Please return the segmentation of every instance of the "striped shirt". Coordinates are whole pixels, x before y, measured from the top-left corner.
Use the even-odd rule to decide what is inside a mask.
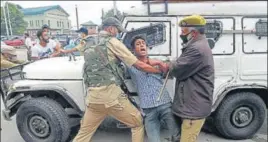
[[[140,100],[140,107],[143,108],[151,108],[159,106],[164,104],[169,103],[172,101],[166,88],[165,89],[163,92],[164,93],[160,101],[157,101],[160,91],[163,85],[162,76],[161,76],[158,74],[153,74],[144,72],[139,70],[132,66],[130,67],[128,67],[128,71],[134,84],[137,89],[137,92],[139,96]]]

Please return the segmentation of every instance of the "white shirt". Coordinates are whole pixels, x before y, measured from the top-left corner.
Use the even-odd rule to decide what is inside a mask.
[[[33,45],[32,41],[30,37],[27,37],[25,40],[25,44],[29,49],[29,47],[33,47]]]
[[[49,43],[46,43],[48,44],[44,47],[39,44],[41,43],[36,43],[36,44],[32,49],[32,57],[39,57],[39,58],[43,57],[47,57],[53,53],[57,44],[54,40],[49,39]]]

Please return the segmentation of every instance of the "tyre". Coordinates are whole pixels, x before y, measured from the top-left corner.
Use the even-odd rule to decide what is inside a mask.
[[[252,138],[257,132],[261,127],[265,120],[267,114],[266,110],[266,106],[262,99],[260,97],[253,93],[247,92],[240,92],[227,97],[221,104],[218,109],[215,116],[215,126],[219,133],[226,138],[238,140]]]
[[[50,99],[44,98],[39,98],[35,99],[32,99],[25,102],[19,107],[16,118],[16,121],[18,129],[21,135],[26,142],[66,142],[67,138],[68,138],[70,133],[70,129],[68,121],[68,117],[63,108],[55,101]]]

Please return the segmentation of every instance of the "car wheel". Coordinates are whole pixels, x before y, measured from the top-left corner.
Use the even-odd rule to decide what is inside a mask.
[[[262,99],[260,97],[253,93],[249,92],[240,92],[227,97],[221,104],[218,109],[216,113],[215,120],[215,126],[221,135],[222,135],[226,138],[239,140],[241,139],[245,139],[252,138],[257,132],[261,127],[265,120],[267,114],[266,110],[266,106]]]
[[[53,100],[45,98],[38,98],[36,99],[32,99],[25,102],[19,107],[16,118],[16,121],[18,129],[21,135],[26,142],[36,142],[40,141],[45,142],[66,142],[67,138],[68,138],[70,133],[70,129],[68,121],[68,117],[64,110],[58,103]]]

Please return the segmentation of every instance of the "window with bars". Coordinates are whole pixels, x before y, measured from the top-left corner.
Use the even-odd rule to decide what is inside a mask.
[[[262,37],[265,36],[267,37],[267,20],[258,20],[260,21],[256,22],[255,27],[256,33],[255,31],[256,36]]]
[[[147,46],[150,48],[154,46],[159,45],[165,43],[166,39],[166,32],[165,25],[162,23],[158,23],[160,24],[149,25],[151,26],[144,27],[137,29],[131,31],[126,34],[124,39],[123,42],[130,50],[131,48],[131,43],[132,39],[136,36],[142,36],[147,42]]]
[[[208,21],[205,27],[205,31],[206,37],[210,39],[214,39],[216,41],[219,39],[222,34],[223,28],[223,24],[222,22],[217,20],[212,20],[214,21]]]

